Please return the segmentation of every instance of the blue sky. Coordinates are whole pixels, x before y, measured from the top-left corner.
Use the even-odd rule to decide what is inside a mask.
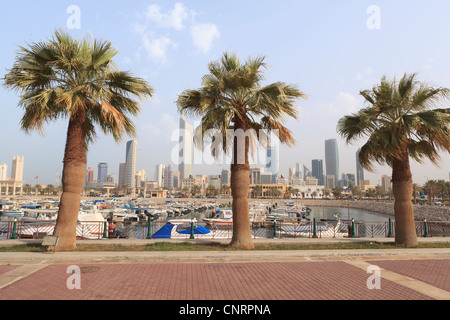
[[[336,123],[342,116],[358,110],[363,106],[359,91],[372,88],[383,75],[401,77],[404,73],[419,72],[419,79],[440,86],[450,87],[450,21],[448,17],[450,2],[445,0],[421,1],[323,1],[252,1],[102,1],[42,1],[20,0],[10,3],[0,12],[0,24],[2,32],[2,49],[0,53],[0,68],[2,75],[13,65],[17,46],[50,38],[56,28],[67,28],[73,12],[67,13],[69,6],[76,5],[80,10],[80,29],[70,29],[75,38],[90,33],[94,37],[111,41],[120,51],[115,60],[119,67],[146,79],[156,90],[155,98],[142,104],[143,112],[135,122],[138,128],[138,158],[137,169],[145,169],[151,179],[157,163],[171,163],[170,153],[176,143],[171,140],[171,132],[177,128],[179,116],[174,102],[183,90],[198,88],[210,62],[219,59],[224,51],[234,51],[243,59],[251,56],[264,55],[269,66],[266,73],[267,83],[278,81],[297,84],[310,98],[297,104],[302,114],[300,119],[287,124],[294,132],[297,142],[296,147],[280,149],[281,174],[288,175],[288,168],[299,162],[311,168],[311,159],[324,159],[324,140],[338,138],[341,173],[355,173],[355,153],[364,141],[348,146],[336,134]],[[22,112],[17,106],[17,95],[0,87],[1,115],[0,138],[0,163],[7,163],[10,170],[13,155],[25,155],[24,179],[26,183],[36,184],[35,176],[39,176],[39,184],[55,183],[57,172],[61,173],[67,123],[60,121],[47,125],[45,138],[35,133],[28,135],[19,130],[19,124]],[[111,137],[99,135],[97,141],[91,146],[88,155],[88,165],[97,169],[98,162],[108,162],[110,172],[118,176],[118,165],[125,160],[125,144],[116,144]],[[428,179],[449,179],[450,155],[443,154],[440,169],[427,162],[422,165],[412,164],[414,182],[422,184]],[[370,29],[367,24],[373,16],[373,11],[367,12],[370,5],[376,5],[379,10],[380,29]],[[378,183],[382,174],[391,174],[390,167],[376,167],[376,172],[367,174],[374,184]],[[195,173],[217,174],[218,169],[214,166],[200,166]],[[199,119],[187,119],[192,122]]]

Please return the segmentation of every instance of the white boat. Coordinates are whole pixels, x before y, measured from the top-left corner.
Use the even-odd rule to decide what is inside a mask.
[[[233,214],[232,209],[219,209],[212,212],[213,215],[212,218],[207,218],[203,219],[204,222],[211,223],[229,222],[233,222]],[[250,222],[265,222],[266,220],[266,215],[263,210],[252,208],[249,211],[249,216]]]
[[[294,223],[284,222],[280,224],[280,230],[281,234],[285,237],[291,236],[298,237],[311,237],[314,233],[314,227],[313,223]],[[336,224],[323,222],[316,225],[316,235],[319,237],[344,237],[348,236],[348,230],[343,231],[346,227],[342,225],[339,219]]]
[[[87,212],[79,211],[76,237],[80,239],[101,239],[103,235],[105,220],[100,212]],[[55,227],[56,221],[48,221],[36,220],[34,221],[22,221],[17,230],[19,238],[31,238],[42,237],[45,235],[52,235]]]

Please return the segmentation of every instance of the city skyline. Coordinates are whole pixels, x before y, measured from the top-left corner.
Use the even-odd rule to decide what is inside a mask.
[[[157,163],[171,163],[171,151],[179,141],[173,141],[171,136],[179,127],[179,116],[175,103],[177,95],[187,88],[198,88],[210,62],[219,59],[224,51],[235,51],[243,60],[250,56],[265,55],[268,63],[267,82],[282,81],[295,84],[310,97],[298,104],[300,121],[288,121],[286,125],[296,138],[296,145],[292,148],[281,145],[279,163],[281,174],[288,177],[289,171],[297,162],[311,169],[312,159],[325,159],[323,141],[336,138],[340,156],[340,172],[356,174],[355,155],[365,140],[349,146],[336,134],[337,121],[343,116],[364,107],[359,91],[371,88],[378,83],[383,75],[400,77],[406,72],[418,72],[420,80],[431,82],[439,86],[450,87],[450,41],[446,31],[450,28],[446,14],[450,9],[450,3],[444,1],[422,2],[379,0],[380,28],[368,26],[371,16],[367,9],[374,3],[367,1],[353,1],[338,3],[330,1],[302,2],[286,0],[280,3],[273,1],[258,2],[256,9],[252,2],[213,3],[206,1],[189,2],[175,1],[136,1],[132,3],[115,2],[106,9],[99,2],[77,1],[81,14],[79,28],[70,29],[70,33],[77,37],[89,34],[94,38],[109,40],[121,51],[114,60],[120,69],[127,70],[147,80],[156,90],[155,98],[142,104],[143,113],[135,121],[139,146],[136,170],[146,170],[148,176],[152,176]],[[0,162],[9,164],[12,155],[21,154],[27,159],[22,176],[26,183],[34,184],[38,175],[40,184],[55,184],[55,173],[61,172],[67,125],[65,120],[45,125],[45,136],[20,132],[20,121],[23,111],[17,107],[19,96],[0,87],[3,123],[0,129]],[[0,13],[0,22],[4,30],[12,30],[4,34],[3,47],[0,57],[0,69],[4,71],[12,66],[18,46],[47,39],[58,28],[68,28],[70,1],[45,1],[38,2],[20,0],[10,4],[9,10]],[[111,137],[100,135],[90,147],[87,157],[87,166],[96,168],[100,162],[108,163],[108,171],[119,177],[119,165],[123,162],[125,143],[116,144]],[[426,161],[423,165],[411,162],[414,182],[422,184],[428,180],[447,179],[450,168],[450,155],[442,154],[441,169]],[[391,169],[386,166],[375,166],[376,173],[365,172],[365,178],[378,185],[382,175],[391,175]],[[216,174],[228,166],[194,165],[193,173]],[[426,49],[407,50],[418,41],[426,44]],[[187,118],[196,127],[200,119]],[[239,10],[232,10],[232,3],[239,4]],[[262,35],[271,35],[269,43]],[[386,50],[391,53],[386,59]],[[404,35],[400,40],[398,34]]]

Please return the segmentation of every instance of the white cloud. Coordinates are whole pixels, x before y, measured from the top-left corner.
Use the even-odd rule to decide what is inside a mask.
[[[165,64],[168,62],[167,54],[172,49],[177,48],[177,43],[173,40],[173,36],[169,30],[181,31],[189,26],[193,45],[202,52],[207,53],[211,49],[213,41],[219,37],[220,33],[216,25],[209,23],[197,23],[194,21],[197,14],[194,10],[189,10],[183,3],[177,2],[173,8],[167,11],[163,11],[161,7],[155,4],[149,5],[144,13],[138,16],[138,21],[134,22],[131,27],[134,33],[140,36],[141,40],[141,46],[139,51],[134,55],[138,61],[141,57],[141,51],[145,51],[148,57],[153,61]],[[157,28],[163,28],[167,29],[163,35],[158,32]]]
[[[207,23],[201,24],[196,24],[191,27],[191,34],[194,45],[203,52],[207,53],[211,49],[212,43],[214,40],[220,37],[220,32],[215,24]]]
[[[337,116],[342,116],[350,114],[355,112],[359,110],[361,106],[362,101],[350,93],[340,92],[335,98],[333,102],[325,103],[319,103],[318,106],[321,111],[322,109],[321,115]]]
[[[149,57],[151,59],[158,62],[165,63],[167,62],[167,58],[166,54],[168,47],[176,48],[176,44],[171,41],[168,37],[151,38],[147,33],[142,36],[142,42],[143,46]]]
[[[161,13],[161,7],[157,5],[150,5],[147,9],[145,16],[149,21],[155,22],[158,26],[166,28],[172,28],[176,30],[182,30],[184,27],[184,21],[189,18],[189,13],[186,7],[181,3],[176,3],[173,9],[166,13]]]

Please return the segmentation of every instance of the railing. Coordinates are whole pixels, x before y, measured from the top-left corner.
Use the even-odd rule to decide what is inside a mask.
[[[105,238],[144,239],[231,239],[233,234],[232,223],[222,222],[218,223],[192,222],[188,221],[171,225],[166,221],[154,221],[150,223],[146,221],[130,222],[119,221],[107,222],[107,232],[104,232],[105,222],[82,222],[77,225],[77,237],[81,239],[101,239]],[[256,222],[251,224],[251,231],[253,239],[264,238],[336,238],[343,237],[366,238],[378,238],[395,237],[395,221],[390,222],[368,221],[359,221],[349,222],[345,221],[327,222],[296,222],[276,221],[274,222]],[[56,222],[52,221],[31,222],[17,221],[0,221],[0,239],[38,239],[53,233]],[[416,221],[416,232],[419,237],[445,237],[450,235],[450,221],[438,222],[428,221]]]

